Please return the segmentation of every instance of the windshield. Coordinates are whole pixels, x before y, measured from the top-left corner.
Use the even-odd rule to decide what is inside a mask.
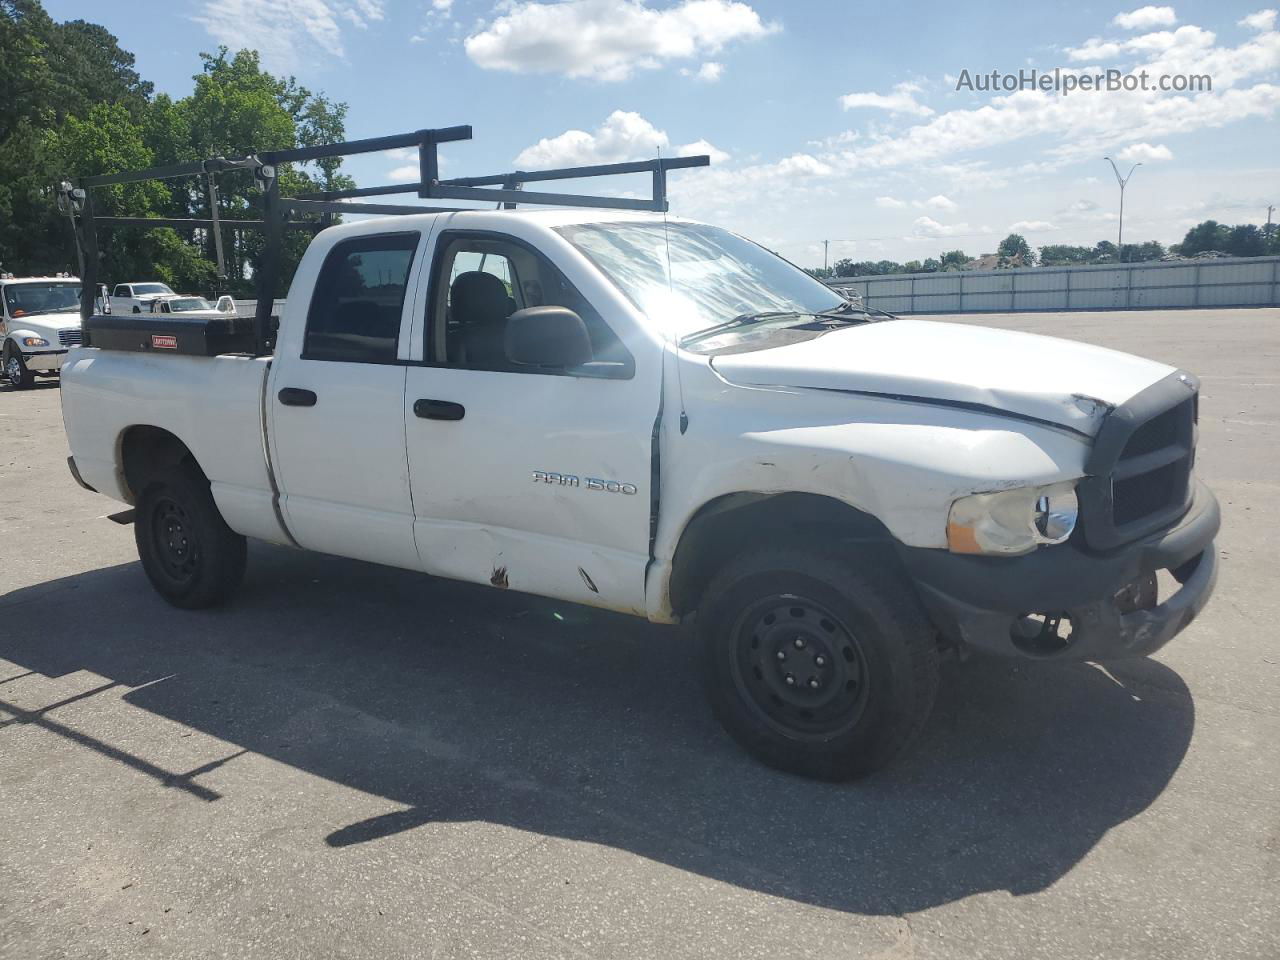
[[[168,301],[169,308],[173,312],[184,312],[208,310],[214,310],[213,306],[205,299],[196,297],[181,298]]]
[[[563,226],[555,229],[589,259],[643,312],[678,338],[719,325],[740,316],[759,313],[814,314],[845,306],[844,298],[783,259],[756,244],[723,229],[706,225],[620,222]],[[667,277],[667,249],[669,238],[671,278]]]
[[[156,294],[167,295],[174,293],[168,285],[161,283],[142,283],[140,284],[134,284],[132,288],[135,296]]]
[[[10,317],[16,318],[41,314],[78,311],[80,288],[78,283],[50,283],[37,283],[7,284],[4,288],[4,299]]]

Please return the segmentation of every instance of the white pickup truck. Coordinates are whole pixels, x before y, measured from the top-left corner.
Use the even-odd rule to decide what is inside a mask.
[[[728,732],[766,763],[813,776],[844,779],[883,766],[921,729],[935,697],[940,652],[975,650],[1016,658],[1105,660],[1151,654],[1184,628],[1207,602],[1215,582],[1218,503],[1193,474],[1199,384],[1188,372],[1084,344],[970,326],[869,314],[758,245],[717,227],[641,213],[493,210],[413,214],[330,227],[313,239],[292,281],[272,356],[187,354],[171,328],[139,328],[73,351],[63,371],[63,405],[73,473],[83,485],[130,505],[143,570],[172,604],[198,608],[228,599],[245,572],[247,537],[620,611],[665,624],[696,620],[709,699]],[[1156,573],[1164,569],[1175,589],[1158,597]]]
[[[158,299],[178,296],[167,284],[160,282],[136,282],[119,284],[114,287],[111,297],[112,313],[142,313],[148,311],[151,303]]]

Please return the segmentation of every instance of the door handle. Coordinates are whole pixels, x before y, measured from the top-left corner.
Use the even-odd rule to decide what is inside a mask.
[[[280,403],[287,406],[310,407],[317,403],[317,394],[313,391],[301,388],[286,387],[279,390],[278,397]]]
[[[413,409],[415,416],[425,419],[431,419],[449,421],[455,421],[463,419],[465,412],[463,405],[453,402],[423,398],[415,401]]]

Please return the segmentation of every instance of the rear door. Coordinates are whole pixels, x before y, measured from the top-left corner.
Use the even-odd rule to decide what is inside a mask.
[[[413,230],[340,238],[325,256],[311,290],[311,299],[282,328],[268,395],[272,448],[285,518],[296,541],[309,549],[410,568],[418,567],[405,447],[404,416],[405,369],[401,353],[406,351],[410,290],[422,242],[422,234]]]
[[[409,368],[405,396],[405,421],[418,550],[424,570],[430,573],[632,612],[644,611],[644,576],[649,553],[652,437],[659,399],[660,359],[625,347],[609,305],[597,309],[568,278],[575,265],[558,266],[527,241],[497,232],[448,230],[437,233],[419,317],[426,335],[415,337],[416,364]],[[582,367],[556,372],[520,368],[507,360],[503,347],[504,321],[517,308],[552,304],[570,307],[582,316],[592,340],[594,360]]]

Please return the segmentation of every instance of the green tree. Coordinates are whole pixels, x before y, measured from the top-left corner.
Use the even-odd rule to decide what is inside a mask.
[[[1206,220],[1188,230],[1180,246],[1180,252],[1183,256],[1190,257],[1200,253],[1212,250],[1223,250],[1227,242],[1228,228],[1214,220]]]
[[[1060,244],[1049,244],[1041,247],[1039,253],[1039,262],[1044,266],[1054,266],[1086,264],[1092,261],[1094,256],[1094,248],[1083,246]]]
[[[964,251],[958,249],[942,253],[939,258],[940,269],[944,271],[951,270],[963,270],[972,258],[967,255]]]
[[[1016,233],[1011,233],[998,245],[997,252],[1001,259],[1002,265],[1013,264],[1024,266],[1032,266],[1035,262],[1035,255],[1024,236]]]
[[[1117,259],[1117,248],[1115,244],[1108,240],[1103,240],[1094,245],[1093,251],[1092,262],[1097,263],[1102,263],[1115,262]]]
[[[0,0],[0,263],[7,269],[30,273],[74,268],[74,249],[67,219],[56,212],[52,186],[63,177],[115,172],[121,169],[186,162],[218,155],[235,156],[343,140],[346,106],[263,70],[253,51],[205,53],[190,95],[177,100],[159,94],[136,72],[134,59],[103,26],[82,21],[54,23],[37,0]],[[213,239],[208,230],[169,231],[104,227],[100,230],[101,279],[109,281],[157,276],[181,287],[209,292],[212,280]],[[208,219],[210,202],[203,177],[93,190],[96,211],[105,214]],[[351,187],[354,181],[341,173],[339,158],[314,163],[281,165],[281,188],[284,193]],[[263,241],[259,234],[226,232],[230,289],[249,293]],[[227,219],[259,219],[261,198],[248,172],[219,177],[220,213]],[[286,285],[309,239],[303,232],[287,232],[281,284]]]
[[[1254,224],[1241,224],[1231,228],[1228,232],[1223,250],[1233,256],[1242,257],[1262,256],[1266,253],[1267,245],[1261,229]]]

